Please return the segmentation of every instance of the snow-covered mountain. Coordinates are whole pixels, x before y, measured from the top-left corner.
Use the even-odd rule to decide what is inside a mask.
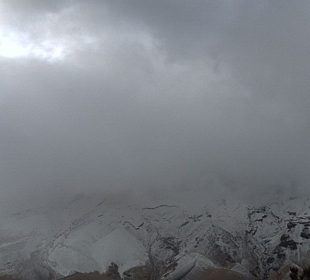
[[[283,202],[270,203],[261,207],[252,207],[233,199],[226,200],[218,199],[188,205],[181,200],[176,199],[164,202],[126,199],[115,196],[103,197],[95,197],[79,195],[72,199],[65,199],[56,205],[46,205],[41,207],[3,214],[0,229],[0,267],[2,272],[17,272],[22,273],[21,268],[26,262],[29,271],[30,263],[37,269],[48,271],[54,271],[59,275],[68,275],[74,272],[104,271],[111,262],[118,263],[121,273],[131,267],[142,264],[146,261],[150,253],[164,261],[169,262],[193,254],[206,256],[219,266],[237,267],[241,264],[247,263],[247,269],[254,275],[267,276],[272,270],[276,270],[288,259],[299,262],[306,258],[310,247],[310,199],[290,199]]]
[[[257,271],[264,271],[268,274],[272,269],[277,270],[287,259],[297,263],[307,262],[309,257],[310,243],[310,234],[309,230],[310,224],[310,201],[308,198],[302,199],[291,198],[291,199],[256,208],[248,208],[248,228],[245,240],[249,247],[249,251],[257,261],[258,266]]]

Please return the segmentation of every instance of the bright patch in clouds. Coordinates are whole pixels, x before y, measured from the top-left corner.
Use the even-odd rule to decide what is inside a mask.
[[[23,57],[27,58],[35,58],[44,60],[52,62],[55,61],[62,60],[66,53],[66,49],[64,45],[59,42],[48,40],[34,41],[30,39],[28,35],[23,33],[9,30],[0,30],[0,56],[8,58],[19,58]]]

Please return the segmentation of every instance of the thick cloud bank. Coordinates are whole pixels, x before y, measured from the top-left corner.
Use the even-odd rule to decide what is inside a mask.
[[[163,189],[170,190],[199,187],[208,189],[215,180],[228,190],[239,191],[246,196],[274,192],[304,192],[309,188],[310,148],[310,7],[309,1],[208,1],[138,0],[74,1],[2,0],[0,4],[0,188],[2,198],[30,196],[49,197],[55,193],[98,191]]]

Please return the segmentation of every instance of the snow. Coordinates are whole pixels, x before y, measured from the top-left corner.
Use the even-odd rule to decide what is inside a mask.
[[[200,254],[196,253],[190,253],[185,255],[177,257],[178,259],[176,268],[172,271],[168,272],[163,278],[163,280],[173,280],[182,279],[186,276],[194,275],[198,272],[209,269],[216,268],[216,266],[211,260]]]
[[[125,230],[121,229],[116,229],[106,236],[100,239],[92,245],[92,257],[97,260],[101,268],[106,269],[111,262],[114,262],[118,264],[121,273],[130,268],[134,266],[145,264],[144,263],[147,257],[145,252],[146,250],[139,241]]]
[[[8,213],[2,214],[0,229],[0,271],[10,270],[29,257],[32,252],[39,252],[40,258],[61,275],[68,275],[75,271],[88,272],[95,270],[104,271],[111,261],[117,263],[121,272],[131,267],[142,264],[147,260],[146,251],[151,240],[158,237],[154,252],[165,259],[182,255],[184,264],[179,264],[179,268],[188,269],[194,264],[196,268],[215,265],[208,259],[211,259],[220,266],[225,264],[220,261],[228,256],[235,264],[233,269],[240,272],[248,270],[241,262],[245,259],[249,260],[248,266],[253,268],[257,265],[263,269],[277,269],[288,257],[295,261],[302,260],[310,249],[310,241],[300,235],[302,231],[306,232],[304,224],[310,223],[309,211],[310,199],[293,199],[272,203],[264,207],[252,208],[234,199],[203,202],[203,197],[194,207],[182,202],[186,199],[178,193],[176,199],[166,197],[165,201],[138,201],[110,198],[81,196],[55,205],[50,205],[36,209],[26,209],[13,214]],[[296,251],[279,245],[283,234],[287,234],[292,240],[298,243]],[[292,229],[287,227],[289,222],[296,224]],[[271,264],[266,261],[269,257],[275,258]],[[285,255],[284,260],[280,259],[277,252]]]
[[[54,270],[63,275],[68,275],[74,272],[89,272],[97,270],[101,272],[105,271],[111,262],[117,263],[119,267],[120,273],[134,266],[143,264],[146,260],[145,249],[137,239],[125,230],[121,229],[116,229],[96,241],[90,233],[88,236],[84,230],[84,234],[74,234],[73,238],[69,237],[64,243],[60,243],[50,252],[48,262]]]

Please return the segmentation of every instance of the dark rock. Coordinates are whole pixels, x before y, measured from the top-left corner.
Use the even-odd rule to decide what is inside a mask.
[[[302,231],[300,235],[301,237],[306,239],[310,239],[310,232],[309,227],[305,226]]]
[[[286,248],[288,248],[292,250],[296,250],[297,249],[297,245],[298,243],[292,239],[290,237],[288,234],[283,234],[280,239],[281,241],[279,245],[280,246]]]
[[[287,225],[287,227],[289,230],[296,227],[297,224],[291,221],[289,221]]]
[[[267,260],[268,265],[269,264],[272,264],[275,260],[275,258],[273,257],[269,257]]]

